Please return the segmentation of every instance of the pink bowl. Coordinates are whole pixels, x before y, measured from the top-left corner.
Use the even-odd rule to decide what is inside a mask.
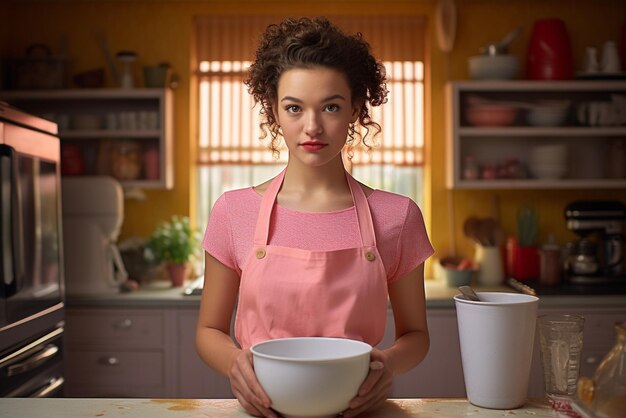
[[[481,104],[479,105],[474,105],[466,109],[466,118],[469,123],[474,126],[485,127],[493,127],[510,126],[515,122],[518,110],[516,107],[492,104]]]

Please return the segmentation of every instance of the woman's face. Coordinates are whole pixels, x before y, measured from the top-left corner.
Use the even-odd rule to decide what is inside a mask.
[[[351,101],[351,93],[345,76],[338,71],[324,67],[317,67],[308,69],[296,68],[285,71],[279,79],[277,101],[274,110],[275,115],[290,153],[290,160],[296,159],[307,165],[321,166],[339,156],[347,138],[349,124],[357,119],[358,113]]]

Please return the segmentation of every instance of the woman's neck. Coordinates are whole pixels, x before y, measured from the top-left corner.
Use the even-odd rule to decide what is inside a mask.
[[[313,167],[291,162],[287,165],[284,182],[278,195],[278,203],[282,206],[297,210],[317,212],[331,211],[343,209],[353,206],[353,200],[345,174],[345,169],[340,157],[332,162],[321,167]]]

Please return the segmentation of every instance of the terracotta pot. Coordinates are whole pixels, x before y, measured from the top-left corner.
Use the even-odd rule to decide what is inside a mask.
[[[573,61],[569,35],[564,22],[561,19],[552,18],[538,20],[534,23],[529,42],[527,56],[527,78],[531,80],[568,80],[573,78]]]
[[[169,263],[166,267],[173,287],[181,287],[184,282],[186,274],[187,266],[186,264],[179,264]]]

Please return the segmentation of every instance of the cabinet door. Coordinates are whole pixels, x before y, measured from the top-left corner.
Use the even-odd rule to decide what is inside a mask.
[[[221,399],[235,398],[230,389],[230,384],[227,378],[213,370],[200,359],[195,348],[195,336],[198,312],[195,308],[188,310],[180,310],[177,314],[177,323],[179,347],[178,360],[178,377],[179,387],[178,396],[184,398],[198,398]]]
[[[397,376],[394,380],[392,394],[392,398],[407,398],[411,397],[426,398],[466,397],[461,360],[456,314],[455,309],[430,309],[427,313],[430,341],[430,349],[424,360],[416,367],[406,373]],[[394,326],[393,317],[390,311],[387,323],[386,336],[380,348],[387,347],[393,343],[394,337]]]

